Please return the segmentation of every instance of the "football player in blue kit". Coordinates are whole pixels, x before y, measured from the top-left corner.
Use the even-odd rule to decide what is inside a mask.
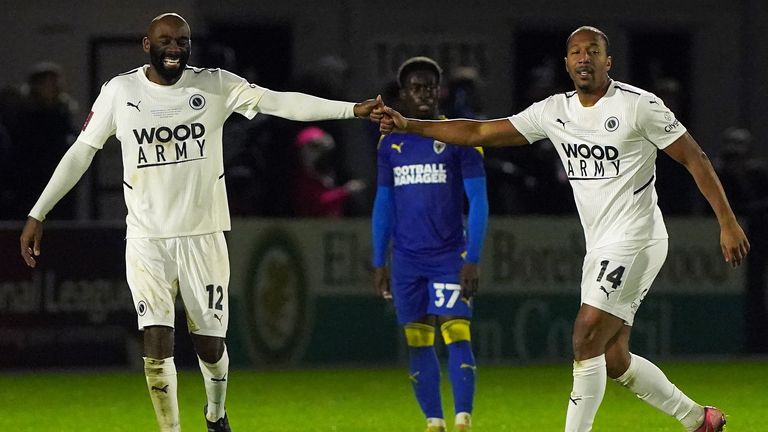
[[[439,320],[441,333],[448,352],[448,369],[454,397],[456,431],[470,430],[475,384],[475,364],[470,341],[470,319],[472,315],[472,298],[478,287],[478,265],[488,217],[488,207],[482,149],[456,146],[412,134],[392,133],[381,138],[378,149],[378,184],[372,219],[374,287],[386,299],[393,299],[399,324],[403,327],[409,351],[410,377],[417,400],[427,420],[427,432],[446,431],[440,394],[440,365],[434,348],[435,326]],[[432,58],[414,57],[404,62],[397,73],[401,108],[411,117],[428,120],[441,118],[438,112],[439,88],[442,72],[440,67]],[[464,224],[465,193],[469,204],[466,230]],[[386,263],[391,241],[391,277]]]

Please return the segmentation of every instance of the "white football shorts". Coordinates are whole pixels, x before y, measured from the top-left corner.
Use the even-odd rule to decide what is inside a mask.
[[[634,240],[617,243],[594,249],[585,256],[582,272],[581,291],[581,302],[607,312],[624,320],[626,325],[632,326],[638,308],[650,289],[666,258],[668,249],[668,239]]]
[[[138,317],[138,326],[140,330],[148,326],[163,326],[174,327],[175,315],[175,298],[177,293],[181,294],[186,313],[189,332],[198,335],[225,337],[229,319],[228,288],[230,269],[226,242],[223,232],[209,234],[162,239],[144,238],[130,238],[126,240],[126,268],[127,278]]]

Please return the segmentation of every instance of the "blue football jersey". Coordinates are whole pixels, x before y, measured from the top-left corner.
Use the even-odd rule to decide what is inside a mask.
[[[378,185],[392,188],[394,205],[393,244],[394,251],[417,255],[431,255],[465,247],[463,216],[465,197],[463,179],[485,176],[482,149],[449,145],[439,141],[413,134],[392,133],[383,137],[379,142],[378,155]]]

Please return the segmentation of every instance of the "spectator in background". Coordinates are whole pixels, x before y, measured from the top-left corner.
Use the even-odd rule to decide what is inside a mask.
[[[337,186],[353,179],[365,179],[365,184],[371,184],[376,180],[369,175],[375,170],[375,146],[349,146],[349,142],[364,140],[367,125],[359,130],[360,126],[344,125],[329,121],[311,123],[325,132],[334,140],[333,158],[328,162],[334,174]],[[349,92],[350,72],[350,65],[344,58],[331,54],[321,56],[315,61],[305,66],[297,75],[297,81],[294,86],[299,91],[329,99],[346,100]],[[345,200],[343,216],[369,216],[373,198],[371,191],[367,188],[349,195]],[[295,146],[282,146],[283,156],[289,156],[285,160],[291,162],[302,159],[300,155],[285,153],[298,150]],[[293,142],[305,125],[298,126],[294,123],[284,125]],[[274,153],[269,153],[269,157],[275,157]],[[277,196],[277,200],[286,198]],[[292,181],[289,177],[288,182]]]
[[[320,128],[312,126],[302,129],[296,137],[295,142],[299,159],[300,172],[296,177],[296,186],[294,194],[296,215],[306,217],[342,217],[345,213],[345,205],[349,197],[362,191],[366,188],[366,183],[358,179],[352,179],[339,186],[333,162],[336,145],[332,136]]]
[[[22,98],[20,88],[9,86],[0,88],[0,220],[10,220],[19,218],[18,207],[16,201],[19,193],[17,184],[19,175],[18,165],[15,159],[14,148],[10,133],[9,125],[16,123]]]
[[[442,101],[446,118],[459,118],[482,119],[487,118],[484,114],[479,94],[480,78],[478,70],[473,67],[457,67],[452,73],[452,77],[448,82],[446,88],[445,96]]]
[[[489,196],[495,213],[511,215],[534,214],[573,214],[576,210],[571,188],[563,166],[550,139],[543,139],[535,146],[525,146],[521,148],[486,148],[486,167],[489,179]],[[552,94],[567,91],[557,80],[562,68],[561,60],[552,56],[548,56],[541,59],[540,63],[533,67],[524,75],[525,83],[520,105],[521,109]]]
[[[270,206],[268,198],[271,188],[276,188],[268,174],[269,170],[267,150],[271,145],[284,144],[285,140],[276,139],[274,128],[270,127],[275,121],[273,116],[258,116],[252,120],[240,119],[241,116],[232,116],[225,122],[224,133],[224,141],[228,143],[224,147],[224,164],[227,175],[227,194],[231,216],[266,216],[271,215],[268,211],[281,211]],[[289,210],[282,209],[286,215]]]
[[[230,115],[225,122],[223,130],[223,142],[227,142],[223,148],[224,164],[227,180],[227,197],[231,216],[252,216],[260,214],[262,210],[270,207],[265,197],[267,187],[266,166],[261,144],[255,137],[274,116],[258,116],[251,120],[241,116]],[[258,77],[253,70],[242,71],[237,69],[238,60],[236,51],[229,45],[217,42],[203,45],[200,57],[201,66],[225,69],[246,78],[250,82],[258,82]]]
[[[15,218],[23,218],[35,202],[61,158],[74,140],[76,129],[73,123],[73,114],[76,109],[76,103],[64,90],[64,78],[60,67],[56,63],[43,62],[34,66],[21,90],[20,99],[12,118],[7,123],[13,145],[12,156],[15,173],[12,177],[12,183]],[[53,219],[73,219],[75,214],[75,195],[63,199],[48,216]],[[22,171],[31,175],[22,175]]]
[[[756,158],[752,151],[752,135],[748,130],[740,128],[727,128],[723,134],[723,142],[714,161],[714,166],[726,193],[730,197],[734,211],[746,224],[747,233],[752,242],[752,248],[747,263],[745,301],[746,351],[750,353],[768,353],[768,311],[766,293],[768,258],[768,226],[765,222],[768,218],[768,190],[765,186],[768,182],[768,164],[762,159]]]
[[[23,98],[22,97],[21,87],[11,86],[6,86],[0,89],[0,120],[2,120],[3,124],[7,126],[16,122],[18,117]],[[22,86],[22,87],[26,87],[26,85]]]

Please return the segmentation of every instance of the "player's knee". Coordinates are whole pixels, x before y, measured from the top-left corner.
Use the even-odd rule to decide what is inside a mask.
[[[599,322],[594,315],[585,315],[580,313],[575,321],[572,339],[574,353],[578,354],[579,352],[586,351],[592,352],[597,348],[604,351],[607,341],[600,327]]]
[[[467,319],[452,319],[441,324],[441,334],[446,345],[456,342],[463,341],[471,342],[470,323]]]
[[[575,354],[577,354],[581,351],[589,347],[591,344],[592,339],[590,338],[588,333],[578,333],[574,332],[572,339],[572,347]]]
[[[434,345],[435,333],[434,327],[430,325],[421,323],[409,323],[404,326],[404,331],[408,347],[426,347]]]
[[[224,345],[222,344],[219,346],[208,346],[201,349],[198,349],[197,353],[201,360],[207,363],[215,363],[219,361],[222,357],[224,352]]]
[[[581,332],[574,332],[572,341],[574,354],[577,359],[581,360],[605,353],[605,341],[600,336],[596,329],[593,329]]]
[[[220,337],[205,336],[199,335],[192,335],[195,350],[200,359],[207,363],[217,363],[221,358],[225,349],[225,339]]]
[[[607,376],[612,379],[616,379],[622,376],[627,370],[629,365],[624,366],[616,364],[606,364],[606,368]]]
[[[631,355],[628,351],[624,352],[620,352],[616,350],[606,350],[606,368],[608,377],[615,379],[623,375],[629,368],[631,361]]]
[[[148,326],[143,329],[144,333],[143,337],[144,341],[144,355],[151,358],[161,359],[173,356],[174,346],[174,329],[166,326]]]

